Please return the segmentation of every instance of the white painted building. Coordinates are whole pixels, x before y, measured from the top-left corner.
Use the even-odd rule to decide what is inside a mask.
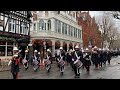
[[[45,48],[50,48],[52,50],[53,54],[54,57],[55,48],[56,49],[57,49],[61,46],[66,50],[67,50],[74,47],[77,43],[80,47],[82,44],[82,27],[78,25],[78,23],[76,19],[76,11],[34,11],[32,12],[33,16],[33,22],[30,34],[31,36],[31,38],[34,49],[38,49],[37,50],[42,52],[44,48],[44,47],[42,46],[46,46]],[[45,42],[47,43],[42,43]],[[47,45],[44,45],[45,44]]]

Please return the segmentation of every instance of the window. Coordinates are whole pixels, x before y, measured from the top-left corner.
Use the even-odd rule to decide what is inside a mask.
[[[61,22],[60,21],[56,22],[58,23],[58,33],[61,33]]]
[[[68,27],[68,34],[70,37],[70,24]]]
[[[0,20],[3,20],[3,16],[0,15]]]
[[[6,43],[7,42],[1,41],[0,40],[0,45],[5,45]]]
[[[5,46],[0,46],[0,56],[5,56]]]
[[[71,27],[70,25],[69,32],[70,30],[70,35],[68,36],[71,36]]]
[[[0,56],[12,56],[13,54],[12,55],[13,49],[13,42],[6,42],[8,43],[1,41],[0,44]],[[6,51],[7,51],[7,52],[6,53]]]
[[[8,29],[9,27],[9,32],[11,32],[15,33],[15,27],[16,29],[15,25],[16,27],[15,20],[11,19],[9,21]]]
[[[58,14],[60,14],[60,11],[57,11]]]
[[[79,36],[79,30],[77,28],[77,39]]]
[[[73,36],[73,27],[71,25],[71,36]]]
[[[46,29],[46,23],[44,23],[45,30],[44,28],[45,31]]]
[[[64,34],[65,30],[65,25],[66,24],[62,23],[62,34]]]
[[[32,24],[34,25],[33,28],[34,26],[34,31],[36,31],[36,23]]]
[[[79,29],[80,33],[79,36],[80,34],[80,40],[81,38],[81,29],[80,31]]]
[[[29,33],[29,24],[26,23],[25,26],[25,35],[28,35]]]
[[[55,18],[55,32],[57,32],[57,20]]]
[[[48,20],[48,30],[52,29],[51,28],[51,20]]]
[[[76,32],[74,27],[73,31],[74,29],[74,37],[76,37],[75,34],[76,36]]]
[[[65,35],[67,35],[67,24],[65,24]]]
[[[68,14],[69,16],[71,12],[70,11],[66,11],[68,12]]]
[[[20,21],[16,21],[16,33],[19,33],[19,23],[18,22]]]
[[[80,38],[80,30],[78,28],[78,38]]]
[[[24,34],[25,26],[23,22],[21,22],[20,34]]]
[[[40,31],[45,29],[44,22],[45,21],[41,20],[39,22],[39,29]]]
[[[75,36],[77,39],[77,29],[75,29],[75,33],[76,31]]]
[[[7,46],[7,56],[13,56],[13,54],[12,49],[13,51],[13,46]]]
[[[75,19],[75,12],[73,12],[73,16]]]

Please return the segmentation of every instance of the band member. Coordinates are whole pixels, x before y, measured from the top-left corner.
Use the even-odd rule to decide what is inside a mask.
[[[73,55],[72,59],[74,62],[73,66],[74,64],[74,68],[75,78],[79,78],[80,76],[80,72],[79,71],[82,64],[82,62],[81,62],[83,58],[83,55],[81,51],[80,51],[78,46],[76,44],[75,48],[75,52],[74,50],[72,57]]]
[[[49,57],[50,62],[51,60],[51,65],[52,63],[52,54],[50,49],[47,49],[47,54]]]
[[[57,57],[58,67],[60,67],[59,61],[61,60],[65,61],[65,50],[64,52],[63,47],[59,47],[61,48],[57,51]]]
[[[48,73],[51,68],[52,55],[50,49],[47,49],[46,58],[45,56],[45,61],[46,71],[47,69]]]
[[[38,62],[41,63],[42,62],[41,59],[41,54],[42,53],[38,52]]]
[[[13,57],[8,64],[9,66],[11,63],[11,72],[13,76],[13,79],[18,79],[19,65],[20,60],[20,56],[18,55],[19,51],[17,47],[14,47],[13,50]]]
[[[92,53],[92,57],[91,58],[93,62],[95,65],[95,69],[98,69],[99,62],[98,53],[96,45],[93,49]]]
[[[63,47],[60,47],[60,52],[59,56],[60,58],[63,57],[64,62],[65,60],[65,50],[64,52]]]
[[[63,47],[60,47],[60,50],[58,62],[58,67],[60,68],[60,72],[62,76],[64,72],[65,59],[65,50],[64,52]]]
[[[25,68],[26,71],[28,68],[28,63],[29,59],[28,50],[25,50],[25,56],[23,60],[23,64]]]
[[[83,53],[83,58],[85,62],[85,65],[84,63],[86,70],[87,68],[87,73],[88,71],[89,73],[91,64],[90,57],[91,59],[90,53],[88,48],[86,48],[85,51],[84,55]]]
[[[36,50],[35,49],[34,54],[32,57],[33,67],[34,71],[38,71],[37,70],[39,67],[38,55],[38,51]]]

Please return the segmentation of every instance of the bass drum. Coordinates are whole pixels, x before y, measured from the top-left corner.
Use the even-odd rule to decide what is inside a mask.
[[[64,60],[60,60],[59,63],[60,66],[64,66],[65,65],[65,61]]]

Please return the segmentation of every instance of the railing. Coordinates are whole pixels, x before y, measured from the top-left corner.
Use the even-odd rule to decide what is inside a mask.
[[[42,36],[47,37],[52,37],[57,38],[62,40],[66,40],[76,42],[81,42],[83,41],[79,38],[75,38],[67,35],[63,35],[50,30],[49,31],[47,30],[45,31],[38,31],[40,32],[33,31],[31,32],[31,36],[34,37]]]

